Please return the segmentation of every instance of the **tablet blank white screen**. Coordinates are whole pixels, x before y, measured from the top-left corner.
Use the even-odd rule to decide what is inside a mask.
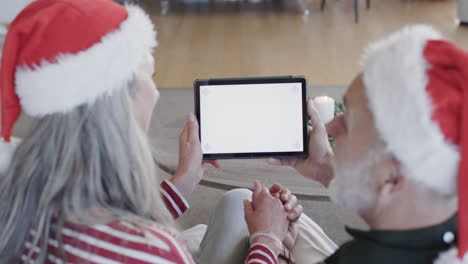
[[[201,140],[203,154],[251,153],[272,152],[299,152],[303,150],[302,83],[279,83],[277,84],[253,84],[231,85],[212,85],[200,86],[200,110]]]

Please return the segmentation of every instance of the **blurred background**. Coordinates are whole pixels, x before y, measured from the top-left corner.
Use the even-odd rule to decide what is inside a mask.
[[[172,88],[191,87],[194,79],[199,78],[242,76],[305,75],[311,85],[328,85],[347,84],[360,69],[360,58],[368,42],[382,37],[406,24],[417,23],[431,24],[439,30],[447,37],[463,47],[468,49],[468,27],[461,26],[457,12],[459,3],[466,11],[465,0],[277,0],[141,0],[140,2],[151,15],[157,25],[159,45],[156,53],[157,69],[157,83],[159,87]]]
[[[310,85],[340,85],[348,83],[359,70],[359,60],[367,43],[410,23],[426,23],[431,24],[444,33],[447,38],[468,49],[468,27],[460,26],[460,17],[468,22],[468,0],[138,0],[133,2],[142,5],[152,17],[157,27],[159,44],[156,54],[157,74],[156,80],[159,87],[168,88],[191,88],[194,79],[199,78],[244,76],[305,75],[308,79]],[[0,0],[0,41],[6,30],[6,26],[23,6],[33,0]],[[117,0],[122,3],[126,0]]]

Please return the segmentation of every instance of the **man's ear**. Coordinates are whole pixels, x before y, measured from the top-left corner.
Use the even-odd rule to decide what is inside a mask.
[[[386,160],[382,162],[379,167],[377,187],[378,193],[380,198],[383,199],[382,202],[390,201],[397,194],[402,190],[406,182],[406,178],[402,176],[401,171],[401,165],[399,161],[392,157],[392,158]]]

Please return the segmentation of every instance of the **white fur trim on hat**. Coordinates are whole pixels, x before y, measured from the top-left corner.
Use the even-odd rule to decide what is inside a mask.
[[[20,99],[23,110],[31,116],[42,116],[52,113],[63,113],[86,103],[92,103],[99,97],[121,88],[122,84],[131,80],[144,58],[156,45],[156,33],[149,17],[141,8],[129,4],[126,8],[129,13],[127,19],[121,23],[120,28],[104,36],[100,41],[89,48],[76,54],[61,54],[56,58],[57,62],[53,63],[45,61],[41,62],[41,66],[31,68],[26,66],[19,66],[15,73],[16,91]]]
[[[456,181],[460,156],[457,147],[446,140],[437,122],[432,120],[432,101],[426,89],[428,82],[427,70],[429,66],[423,55],[427,41],[440,39],[440,34],[431,27],[423,25],[407,27],[384,40],[370,45],[363,60],[363,78],[370,109],[373,115],[376,128],[382,138],[387,144],[388,148],[401,163],[406,176],[440,193],[451,195],[456,194]]]
[[[6,142],[2,139],[0,139],[0,174],[2,174],[6,172],[10,166],[12,160],[17,147],[21,142],[21,140],[17,138],[11,138],[11,142]]]
[[[466,253],[463,258],[464,259],[459,259],[458,256],[458,252],[457,248],[453,248],[441,254],[438,259],[433,263],[436,264],[468,264],[468,256]]]

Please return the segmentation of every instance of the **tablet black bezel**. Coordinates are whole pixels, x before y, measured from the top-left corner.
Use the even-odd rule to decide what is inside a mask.
[[[200,124],[201,124],[200,109],[200,86],[205,85],[214,85],[259,84],[282,83],[302,83],[302,96],[303,128],[303,141],[304,151],[298,152],[271,152],[249,153],[234,153],[212,154],[203,154],[203,160],[228,159],[242,159],[265,158],[273,157],[276,158],[290,158],[294,157],[305,158],[308,156],[308,129],[307,98],[307,83],[305,77],[301,76],[276,76],[274,77],[265,77],[231,78],[221,78],[200,80],[198,79],[194,81],[194,96],[195,114]],[[200,125],[199,132],[201,141],[201,125]]]

